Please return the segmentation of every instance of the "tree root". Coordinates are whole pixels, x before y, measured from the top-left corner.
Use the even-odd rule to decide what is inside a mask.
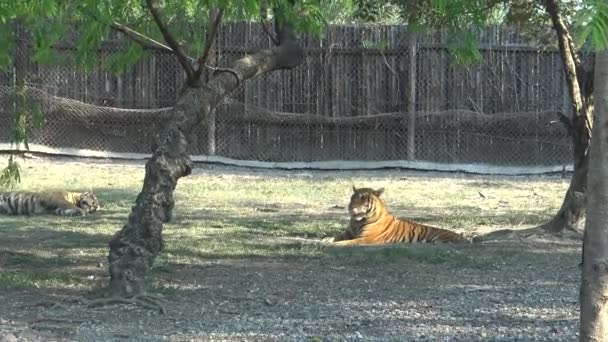
[[[115,304],[127,304],[138,305],[150,310],[157,310],[161,314],[166,314],[166,309],[163,303],[167,303],[165,299],[158,296],[153,295],[149,294],[140,294],[129,298],[119,297],[114,297],[102,298],[90,301],[88,301],[87,306],[91,307],[95,307],[104,306]]]
[[[99,299],[73,298],[67,298],[60,301],[47,301],[38,303],[37,306],[44,306],[50,309],[60,308],[66,310],[69,308],[61,302],[64,302],[75,304],[83,304],[90,308],[118,304],[129,304],[142,307],[146,309],[157,311],[161,314],[165,314],[167,311],[164,305],[168,301],[161,295],[157,295],[142,293],[129,298],[116,296],[97,298]]]

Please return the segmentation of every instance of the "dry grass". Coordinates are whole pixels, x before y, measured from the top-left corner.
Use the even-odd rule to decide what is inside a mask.
[[[483,177],[479,176],[387,171],[360,172],[273,172],[224,168],[198,168],[195,174],[180,181],[175,194],[176,202],[175,219],[165,229],[166,247],[157,264],[162,265],[171,262],[196,263],[205,258],[277,257],[322,255],[322,251],[314,246],[295,243],[292,248],[274,245],[273,240],[289,237],[314,239],[340,231],[348,222],[346,209],[352,185],[385,188],[385,200],[393,213],[421,222],[472,234],[498,228],[525,228],[539,224],[551,217],[560,205],[568,181],[551,177]],[[60,269],[72,258],[103,261],[107,252],[107,243],[112,233],[120,229],[141,186],[144,174],[141,162],[128,165],[63,162],[49,162],[45,160],[27,160],[23,166],[23,183],[16,189],[39,190],[50,189],[95,190],[104,209],[97,214],[83,219],[61,218],[53,216],[23,217],[0,217],[1,249],[21,256],[11,258],[11,263],[22,265],[29,256],[37,261],[26,263],[37,271],[32,274],[20,270],[17,276],[10,268],[1,275],[0,286],[68,286],[87,287],[89,282],[76,276],[71,271],[55,272],[55,266]],[[45,259],[55,264],[50,268]]]
[[[531,259],[545,266],[571,259],[577,252],[577,248],[526,250],[517,245],[455,248],[414,246],[410,248],[360,252],[352,250],[334,251],[321,248],[310,241],[341,230],[348,222],[346,209],[352,185],[385,188],[385,199],[392,213],[418,221],[471,234],[501,228],[524,228],[536,225],[548,219],[558,208],[569,182],[555,177],[495,177],[399,171],[395,170],[364,172],[276,172],[207,166],[196,168],[194,174],[180,181],[175,194],[176,201],[175,220],[165,227],[166,246],[149,276],[152,288],[185,301],[207,300],[189,298],[197,291],[209,291],[222,280],[239,299],[242,283],[263,274],[267,281],[283,272],[289,273],[296,269],[317,273],[319,284],[330,281],[322,287],[329,292],[349,268],[371,270],[389,264],[391,269],[407,263],[409,272],[430,268],[435,270],[460,269],[478,273],[472,279],[506,265],[528,267]],[[0,289],[9,293],[37,293],[38,299],[66,292],[82,293],[107,282],[106,258],[108,241],[113,233],[122,227],[141,185],[144,173],[142,163],[121,164],[80,161],[35,159],[24,162],[22,189],[37,190],[60,188],[75,190],[94,190],[102,203],[103,211],[85,218],[62,218],[54,216],[20,217],[0,216]],[[234,265],[248,265],[252,274],[246,275]],[[202,271],[196,267],[218,264],[218,269]],[[302,284],[309,280],[313,273],[305,273],[306,280],[293,281]],[[209,272],[216,272],[214,278],[206,277]],[[14,310],[18,302],[11,301]],[[200,333],[192,336],[211,336]]]

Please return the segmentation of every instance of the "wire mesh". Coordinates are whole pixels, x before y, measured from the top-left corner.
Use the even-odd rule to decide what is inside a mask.
[[[229,96],[201,126],[196,128],[191,138],[191,153],[198,155],[216,155],[230,158],[276,162],[342,160],[364,161],[413,160],[447,163],[484,163],[494,165],[540,166],[570,164],[572,154],[570,141],[565,130],[557,120],[557,113],[568,112],[569,105],[559,53],[533,47],[508,28],[498,27],[478,32],[482,62],[464,67],[454,65],[448,51],[447,34],[440,31],[412,38],[403,26],[340,26],[331,28],[323,39],[305,36],[302,41],[305,51],[304,62],[292,70],[275,71],[247,81]],[[9,142],[11,106],[10,92],[14,90],[16,74],[23,71],[28,81],[27,94],[40,104],[45,119],[43,126],[32,131],[30,142],[58,148],[66,147],[116,152],[150,153],[150,142],[178,98],[177,94],[184,81],[184,75],[174,56],[162,50],[149,50],[146,58],[119,74],[113,74],[100,67],[90,72],[79,71],[74,65],[75,48],[66,43],[53,49],[61,65],[41,65],[30,62],[31,50],[29,40],[18,42],[14,56],[15,68],[0,75],[0,142]],[[259,23],[231,23],[221,27],[210,63],[224,67],[249,52],[272,46]],[[118,40],[103,45],[98,51],[98,61],[126,46]]]

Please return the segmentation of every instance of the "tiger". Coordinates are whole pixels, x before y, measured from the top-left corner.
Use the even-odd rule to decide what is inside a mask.
[[[395,217],[389,213],[386,206],[380,197],[384,191],[383,187],[377,190],[370,188],[356,188],[353,184],[353,191],[348,208],[350,216],[350,224],[346,230],[333,237],[323,238],[322,242],[340,246],[370,245],[377,244],[422,242],[433,243],[437,242],[448,243],[467,243],[471,241],[462,235],[449,230],[425,225]]]
[[[0,193],[0,214],[13,215],[28,215],[49,213],[61,216],[86,216],[87,214],[96,212],[100,207],[99,201],[94,193],[90,192],[71,192],[59,190],[57,191],[27,192],[23,191]]]

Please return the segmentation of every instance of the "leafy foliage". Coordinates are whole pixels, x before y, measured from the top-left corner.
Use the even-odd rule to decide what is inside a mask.
[[[43,121],[43,115],[38,104],[32,101],[24,92],[22,88],[18,88],[7,96],[7,103],[13,103],[13,115],[11,123],[10,138],[10,143],[14,145],[18,148],[22,144],[29,151],[28,139],[31,128],[35,128],[40,127]],[[8,161],[8,165],[1,171],[0,178],[0,188],[5,187],[11,187],[20,182],[20,168],[18,163],[10,156]]]
[[[0,188],[11,188],[21,181],[21,170],[20,166],[14,159],[12,155],[8,158],[8,165],[1,171],[0,176]]]
[[[608,3],[602,0],[588,0],[583,2],[582,7],[578,13],[577,13],[575,21],[580,25],[577,29],[577,43],[582,44],[588,40],[593,48],[597,50],[605,50],[608,46]]]
[[[451,65],[467,65],[473,63],[478,63],[482,61],[482,57],[477,46],[477,42],[474,35],[469,31],[459,31],[452,35],[448,43],[448,50],[452,57]]]
[[[0,51],[12,51],[14,45],[14,41],[13,32],[10,27],[10,26],[5,23],[0,23]],[[12,59],[9,53],[0,53],[0,70],[4,70],[9,67],[12,63]],[[1,13],[0,16],[1,19]]]
[[[125,70],[125,66],[131,65],[138,61],[145,53],[144,49],[140,45],[132,44],[128,47],[126,52],[119,52],[113,53],[107,57],[102,66],[108,70],[116,74],[120,74]]]
[[[79,1],[49,0],[0,1],[0,69],[13,66],[15,54],[24,59],[16,49],[18,43],[26,42],[24,34],[31,35],[31,61],[40,64],[74,63],[85,70],[97,67],[98,59],[96,48],[102,43],[115,38],[117,27],[126,27],[136,32],[147,41],[163,42],[164,37],[145,0],[83,0]],[[279,9],[297,29],[319,35],[326,24],[320,0],[153,0],[162,21],[184,53],[194,59],[202,54],[205,48],[212,10],[223,10],[223,20],[260,20],[262,8]],[[22,143],[27,150],[30,129],[42,123],[42,113],[37,105],[29,101],[22,88],[27,75],[18,75],[19,80],[15,86],[16,90],[9,97],[7,103],[13,103],[13,114],[10,140],[18,148]],[[120,73],[146,55],[141,41],[132,40],[123,50],[112,54],[102,61],[102,66],[113,73]],[[20,180],[18,164],[11,157],[7,167],[1,172],[0,185],[9,185]],[[54,49],[55,45],[63,43],[76,44],[76,57],[65,58]]]
[[[76,61],[80,67],[87,69],[94,66],[96,62],[93,52],[99,44],[115,35],[112,30],[112,25],[118,23],[126,26],[154,40],[162,42],[163,38],[146,5],[144,0],[92,0],[72,1],[50,0],[25,0],[4,2],[0,6],[0,66],[10,66],[11,48],[16,38],[10,34],[14,29],[14,24],[19,23],[31,33],[33,40],[33,61],[40,63],[54,63],[59,60],[52,52],[52,46],[62,41],[75,42],[78,54]],[[282,7],[297,28],[306,32],[318,35],[326,24],[320,0],[300,0],[292,2],[288,0],[155,0],[164,21],[171,33],[189,56],[195,57],[201,54],[206,44],[205,40],[209,24],[209,12],[213,9],[220,9],[224,10],[223,21],[243,20],[258,21],[263,5],[269,8]],[[138,43],[132,42],[125,50],[112,56],[104,61],[104,66],[113,71],[119,72],[144,56]]]
[[[43,115],[38,104],[33,101],[27,96],[23,90],[18,88],[18,89],[8,96],[9,101],[12,100],[14,107],[13,117],[11,131],[11,143],[16,144],[18,147],[22,142],[25,146],[29,150],[28,141],[29,131],[32,127],[36,128],[41,126],[43,121]]]
[[[377,2],[365,0],[353,0],[356,7],[353,13],[353,17],[359,21],[378,23],[398,23],[400,18],[398,6],[390,2]]]
[[[478,43],[472,33],[477,29],[492,24],[496,24],[500,22],[504,8],[501,0],[486,1],[482,0],[434,0],[430,1],[420,0],[413,1],[401,0],[391,0],[394,4],[400,7],[403,20],[415,31],[425,30],[437,28],[446,29],[451,33],[448,42],[448,50],[452,58],[452,65],[463,65],[480,62],[483,58],[478,50]]]
[[[481,57],[478,51],[477,44],[471,33],[474,29],[489,25],[509,24],[517,28],[520,34],[542,46],[553,48],[557,46],[551,21],[546,12],[542,1],[518,0],[392,0],[386,2],[372,0],[355,0],[357,9],[355,13],[365,20],[376,21],[381,20],[381,9],[389,5],[398,7],[400,21],[411,27],[413,31],[417,31],[440,28],[449,30],[452,34],[449,43],[449,50],[456,65],[480,61]],[[607,48],[608,43],[608,3],[602,0],[562,0],[558,2],[561,15],[577,34],[577,42],[580,47],[587,42],[595,49]]]

